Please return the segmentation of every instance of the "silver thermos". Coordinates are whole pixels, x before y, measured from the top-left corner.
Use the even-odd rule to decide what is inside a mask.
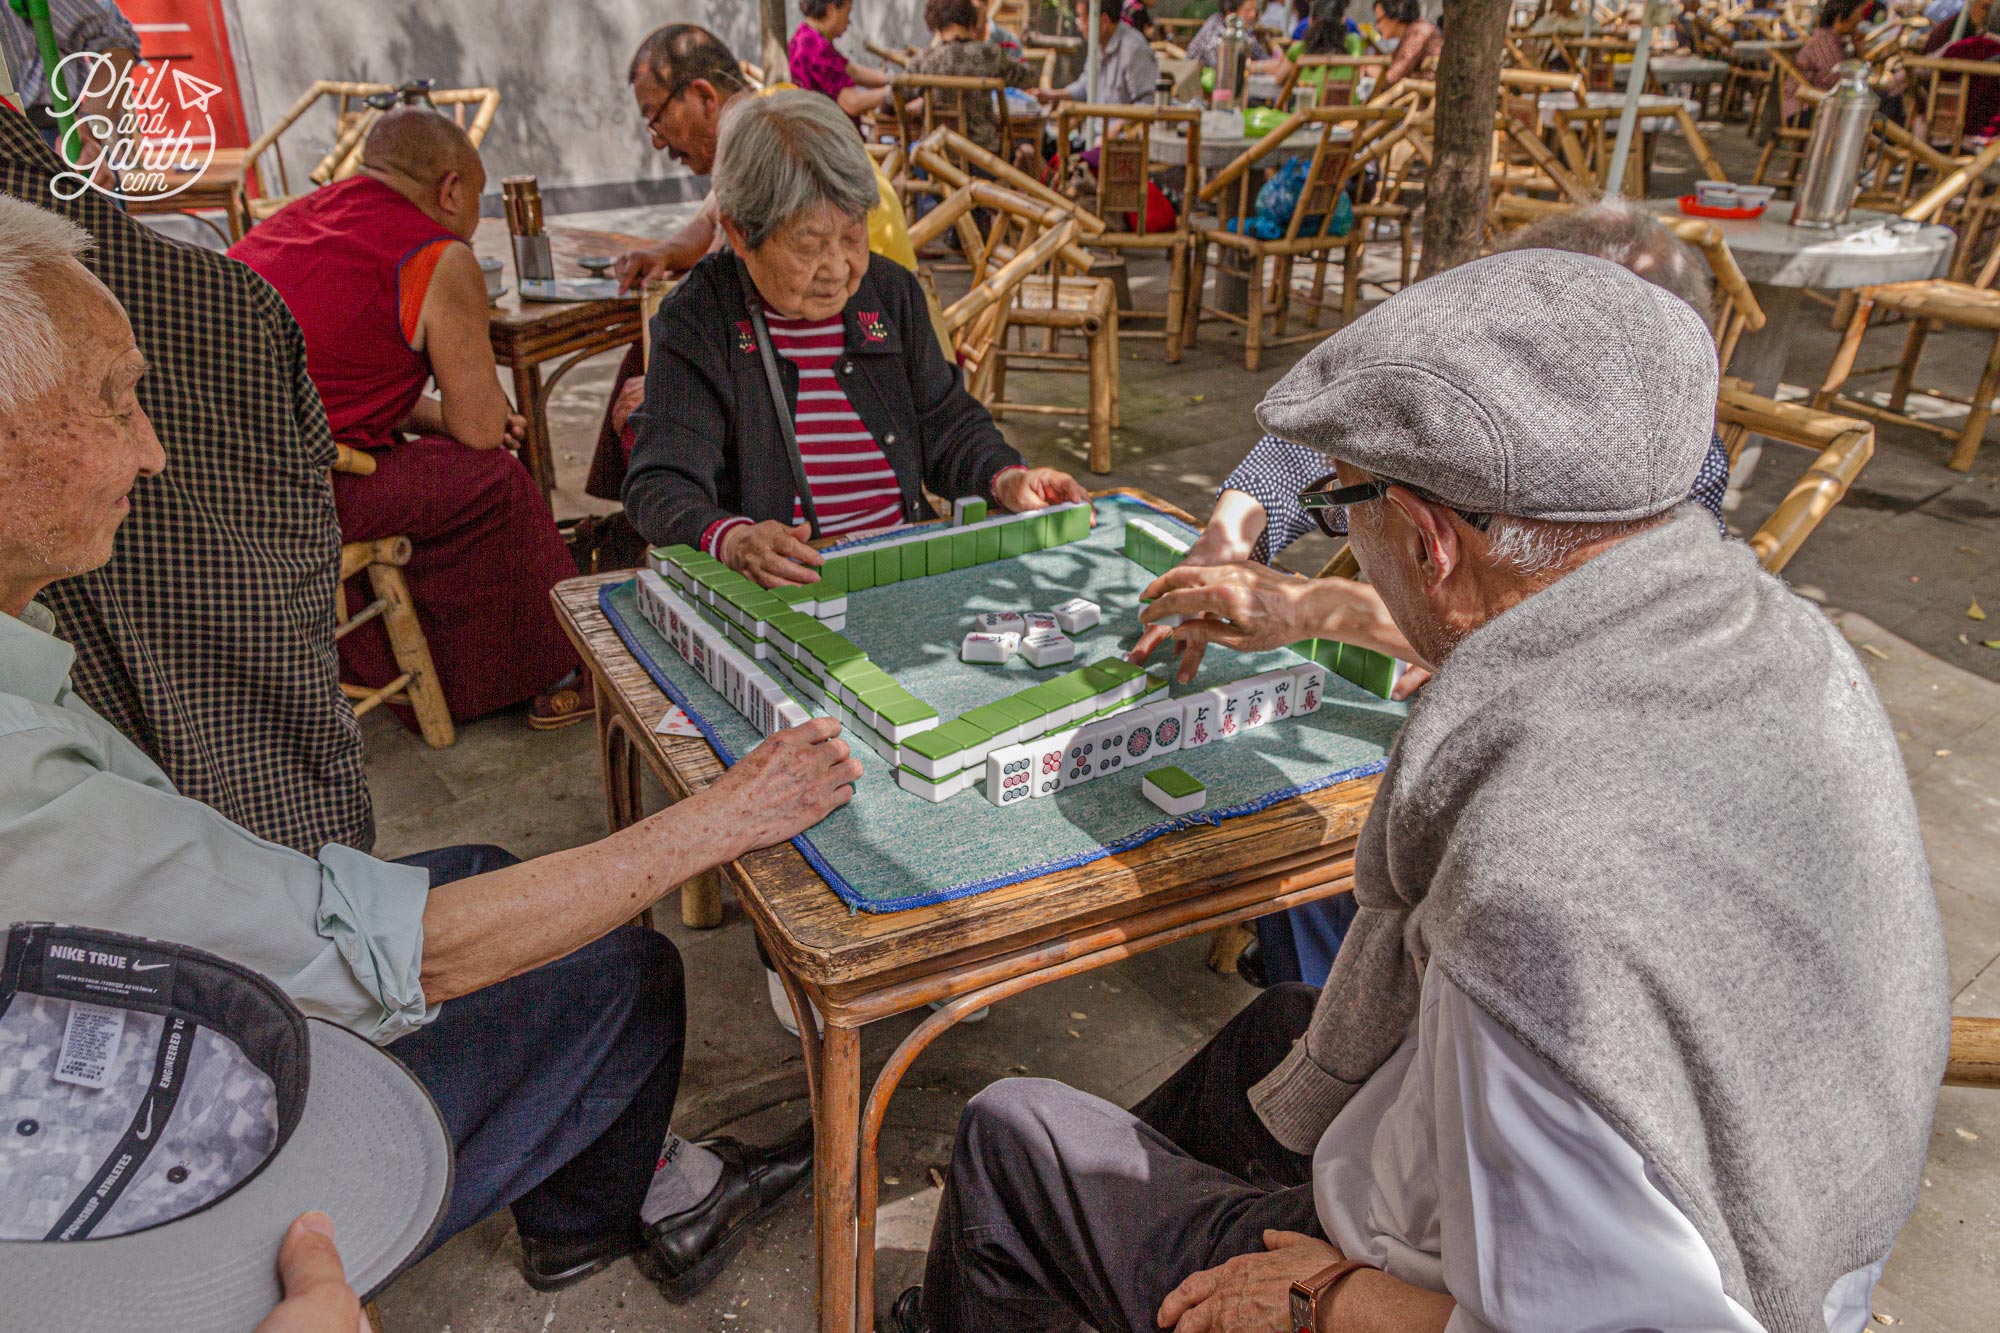
[[[1867,133],[1878,106],[1878,99],[1867,83],[1868,65],[1853,59],[1837,66],[1838,82],[1818,104],[1790,222],[1795,226],[1826,229],[1844,223],[1854,197]]]
[[[1247,87],[1247,65],[1253,45],[1253,35],[1237,15],[1231,14],[1225,22],[1218,48],[1212,106],[1218,110],[1226,109],[1241,110]]]

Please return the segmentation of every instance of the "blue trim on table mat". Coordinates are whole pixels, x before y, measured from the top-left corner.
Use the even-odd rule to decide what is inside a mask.
[[[1387,764],[1386,756],[1306,783],[1281,788],[1235,806],[1169,818],[1102,845],[1098,849],[1024,867],[1017,871],[926,893],[890,899],[873,899],[860,894],[804,833],[790,840],[807,862],[851,910],[881,914],[940,904],[1082,865],[1141,845],[1166,833],[1199,826],[1219,826],[1224,820],[1257,813],[1285,800],[1381,772]],[[612,602],[612,594],[630,587],[635,580],[601,586],[598,599],[601,609],[623,643],[672,702],[690,718],[726,766],[732,766],[736,758],[711,725],[657,665]],[[1132,497],[1115,495],[1101,497],[1094,503],[1128,505],[1194,538],[1200,534],[1175,518]],[[878,543],[901,532],[894,531],[837,544],[828,550],[847,550]]]

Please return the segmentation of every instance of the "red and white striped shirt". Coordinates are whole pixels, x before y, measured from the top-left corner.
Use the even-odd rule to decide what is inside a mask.
[[[775,350],[798,368],[799,387],[794,429],[824,537],[896,525],[902,521],[901,489],[896,474],[839,385],[835,368],[845,351],[845,327],[842,320],[814,321],[784,319],[766,309],[766,317]],[[719,557],[721,538],[732,528],[752,520],[735,516],[710,525],[702,539],[703,550]],[[795,499],[793,523],[804,522],[803,507]]]

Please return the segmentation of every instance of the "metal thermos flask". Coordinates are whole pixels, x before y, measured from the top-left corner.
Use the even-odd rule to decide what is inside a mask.
[[[1232,14],[1226,19],[1218,49],[1212,105],[1215,109],[1242,109],[1247,87],[1247,65],[1253,45],[1253,35],[1240,18]]]
[[[1867,133],[1878,106],[1878,99],[1867,83],[1868,66],[1855,59],[1837,66],[1838,83],[1817,106],[1791,219],[1792,226],[1828,229],[1844,223],[1854,197]]]

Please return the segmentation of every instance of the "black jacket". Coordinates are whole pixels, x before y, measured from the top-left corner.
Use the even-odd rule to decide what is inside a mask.
[[[670,293],[652,322],[652,350],[644,405],[633,417],[636,437],[622,499],[633,526],[654,544],[697,544],[709,524],[732,515],[789,522],[796,497],[794,479],[760,356],[750,338],[742,272],[732,253],[708,256]],[[922,290],[913,274],[891,261],[872,255],[870,267],[842,314],[846,329],[845,353],[837,368],[850,402],[899,478],[905,520],[931,518],[922,499],[923,485],[945,498],[990,497],[990,483],[1001,469],[1022,463],[984,408],[966,392],[959,369],[946,359],[934,334]],[[797,369],[780,355],[778,365],[789,407],[797,410]]]

